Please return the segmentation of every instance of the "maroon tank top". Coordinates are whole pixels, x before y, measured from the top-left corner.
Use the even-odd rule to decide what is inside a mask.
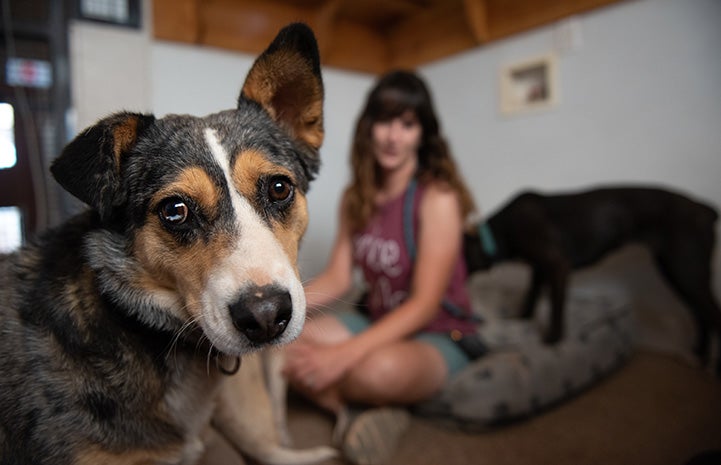
[[[362,269],[368,290],[368,298],[367,303],[371,319],[376,320],[394,309],[407,298],[412,282],[413,264],[404,240],[403,223],[403,213],[404,195],[401,195],[380,207],[365,227],[353,236],[354,250],[354,263]],[[456,330],[464,334],[475,331],[477,323],[470,318],[471,312],[470,300],[466,286],[467,272],[464,258],[459,253],[444,299],[463,311],[465,315],[457,316],[452,314],[442,306],[436,317],[424,330],[431,332],[449,332]],[[426,188],[419,185],[414,199],[413,210],[413,224],[415,237],[418,237],[418,209]]]

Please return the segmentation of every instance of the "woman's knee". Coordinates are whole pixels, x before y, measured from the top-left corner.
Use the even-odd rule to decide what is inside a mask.
[[[439,389],[445,380],[447,371],[444,360],[436,350],[424,344],[413,342],[408,342],[378,350],[365,359],[349,373],[343,384],[343,393],[352,400],[378,404],[395,403],[411,403],[427,398]]]

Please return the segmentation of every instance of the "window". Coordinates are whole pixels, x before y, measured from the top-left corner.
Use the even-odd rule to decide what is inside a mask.
[[[0,169],[5,169],[14,167],[17,162],[17,156],[14,135],[14,111],[13,106],[7,103],[0,103]]]
[[[23,237],[22,226],[22,217],[21,210],[16,207],[0,207],[0,253],[8,253],[13,251],[21,246]]]

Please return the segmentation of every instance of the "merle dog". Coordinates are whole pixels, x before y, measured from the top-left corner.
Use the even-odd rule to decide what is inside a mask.
[[[89,205],[88,210],[40,236],[12,255],[0,256],[0,464],[68,465],[193,464],[199,460],[213,431],[222,435],[235,449],[264,464],[316,463],[335,456],[335,450],[322,446],[298,450],[281,445],[280,415],[283,405],[273,410],[256,353],[271,354],[271,347],[291,342],[300,334],[305,320],[305,298],[297,267],[297,249],[308,222],[306,192],[319,167],[319,148],[323,139],[323,87],[317,43],[312,30],[301,23],[286,26],[250,68],[234,108],[205,116],[114,113],[79,134],[53,163],[51,171],[61,186]]]
[[[469,273],[488,268],[495,263],[510,260],[521,260],[532,268],[531,284],[523,304],[522,317],[532,317],[542,286],[548,286],[551,305],[551,322],[543,338],[546,343],[555,343],[563,337],[564,308],[568,279],[572,270],[593,264],[612,251],[627,243],[638,242],[648,248],[660,272],[693,313],[698,331],[696,353],[705,363],[708,359],[708,328],[721,332],[721,311],[711,289],[711,259],[714,247],[717,212],[709,206],[664,189],[639,187],[608,187],[573,193],[549,195],[527,192],[518,195],[486,221],[466,233],[464,245]]]

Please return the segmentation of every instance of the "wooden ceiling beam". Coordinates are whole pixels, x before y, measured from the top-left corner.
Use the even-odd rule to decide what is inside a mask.
[[[345,0],[328,0],[315,11],[314,18],[314,29],[319,45],[319,49],[321,57],[327,56],[330,52],[338,16],[339,11]]]
[[[207,45],[238,50],[253,54],[261,53],[282,27],[291,22],[298,21],[310,22],[313,17],[312,12],[270,1],[248,1],[238,2],[231,0],[213,0],[203,2],[200,18],[200,43]]]
[[[490,38],[486,0],[464,0],[463,3],[464,9],[469,27],[477,43],[482,44],[488,42]]]
[[[333,43],[325,57],[321,57],[323,63],[334,67],[361,72],[376,74],[386,71],[390,66],[387,41],[374,30],[359,23],[339,18],[333,37]]]
[[[451,3],[443,3],[435,8],[423,11],[399,23],[388,36],[391,65],[398,68],[415,68],[421,64],[445,57],[475,46],[476,42],[464,17],[463,9]]]
[[[305,21],[316,31],[323,65],[376,74],[392,68],[413,68],[498,39],[621,0],[452,0],[371,0],[375,6],[373,10],[361,10],[356,0],[330,0],[307,2],[278,0],[153,0],[154,36],[159,39],[224,48],[255,55],[261,52],[284,25],[296,21]]]
[[[316,33],[323,64],[356,71],[376,74],[388,69],[389,63],[386,42],[374,30],[361,24],[339,18],[337,13],[344,0],[330,0],[317,9],[307,9],[292,7],[285,3],[269,1],[252,0],[240,2],[233,0],[154,0],[153,6],[155,38],[233,50],[255,55],[263,51],[281,28],[290,22],[303,21],[309,24]]]
[[[486,0],[490,40],[495,40],[551,23],[572,15],[577,14],[602,6],[617,2],[620,0],[543,0],[535,2],[526,0]]]
[[[153,0],[153,32],[155,37],[162,40],[178,41],[188,43],[198,43],[199,39],[199,4],[200,0]]]

